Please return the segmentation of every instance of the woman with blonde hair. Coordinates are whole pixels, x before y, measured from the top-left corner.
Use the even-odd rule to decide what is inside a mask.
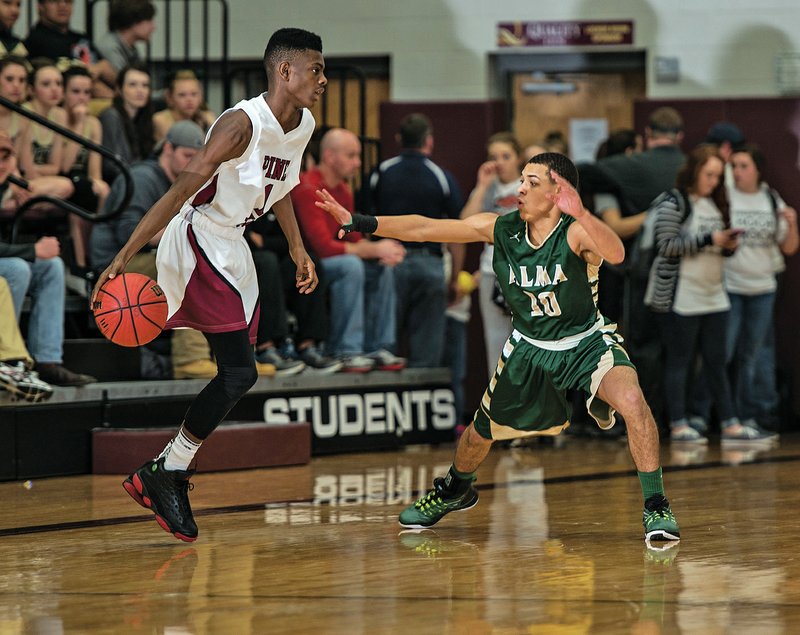
[[[27,189],[5,181],[0,187],[0,196],[3,210],[12,212],[34,195],[47,195],[65,199],[72,194],[73,188],[69,180],[59,176],[41,175],[33,164],[32,155],[31,120],[8,108],[0,106],[0,129],[6,132],[14,147],[13,168],[12,173],[21,177],[23,173],[28,183]],[[27,60],[13,56],[8,56],[0,60],[0,95],[19,106],[25,101],[28,93],[28,78],[30,65]]]
[[[153,116],[154,131],[157,140],[163,139],[168,131],[176,121],[191,120],[198,124],[206,132],[217,117],[208,109],[205,103],[201,85],[196,75],[190,70],[182,70],[176,72],[170,79],[164,93],[165,98],[168,108],[158,112]]]

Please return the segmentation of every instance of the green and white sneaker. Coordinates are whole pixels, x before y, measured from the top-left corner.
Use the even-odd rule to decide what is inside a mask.
[[[434,479],[434,488],[400,513],[399,518],[399,525],[408,528],[422,528],[431,527],[447,514],[453,511],[461,511],[474,507],[478,501],[478,494],[471,484],[463,495],[456,497],[449,497],[445,487],[445,478],[438,477]]]
[[[680,532],[677,522],[667,499],[663,495],[657,494],[647,499],[644,506],[643,517],[643,523],[646,541],[675,541],[680,540]]]

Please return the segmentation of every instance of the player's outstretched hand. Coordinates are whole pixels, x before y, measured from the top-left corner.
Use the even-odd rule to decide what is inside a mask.
[[[554,203],[562,212],[579,219],[586,211],[582,203],[580,196],[574,187],[565,179],[553,170],[551,170],[551,175],[558,187],[558,191],[545,196]]]
[[[300,294],[308,294],[314,291],[319,282],[314,263],[308,254],[304,249],[297,249],[290,254],[297,267],[296,272],[296,286]]]
[[[351,224],[352,218],[350,212],[337,202],[331,194],[325,188],[316,191],[317,196],[320,200],[315,202],[316,205],[331,215],[336,220],[338,224],[342,226]],[[341,228],[338,233],[339,239],[343,238],[346,232]]]
[[[105,282],[109,279],[116,277],[116,275],[123,273],[127,264],[127,262],[118,255],[117,255],[111,263],[99,276],[91,294],[90,303],[90,308],[94,309],[99,291]]]

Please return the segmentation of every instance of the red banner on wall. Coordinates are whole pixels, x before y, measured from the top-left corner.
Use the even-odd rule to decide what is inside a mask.
[[[548,21],[546,22],[511,22],[498,24],[498,46],[503,47],[547,46],[620,45],[633,43],[633,21]]]

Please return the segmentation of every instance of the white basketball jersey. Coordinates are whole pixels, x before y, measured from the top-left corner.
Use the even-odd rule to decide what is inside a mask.
[[[303,152],[315,128],[315,122],[309,110],[303,108],[300,124],[286,134],[261,95],[238,103],[232,110],[241,109],[251,120],[253,130],[250,142],[241,156],[222,163],[213,176],[184,205],[168,225],[160,242],[157,257],[158,280],[167,298],[169,307],[167,328],[193,328],[210,334],[249,328],[254,342],[259,292],[251,251],[243,235],[245,225],[255,220],[285,196],[298,184]]]
[[[315,127],[315,121],[310,111],[303,108],[300,124],[286,134],[267,104],[264,95],[238,102],[231,110],[239,109],[247,114],[253,126],[253,133],[250,143],[241,156],[222,163],[212,178],[193,196],[183,206],[182,211],[197,210],[206,216],[214,223],[225,226],[242,226],[255,220],[282,198],[299,182],[302,155]],[[206,136],[211,135],[213,124]]]

